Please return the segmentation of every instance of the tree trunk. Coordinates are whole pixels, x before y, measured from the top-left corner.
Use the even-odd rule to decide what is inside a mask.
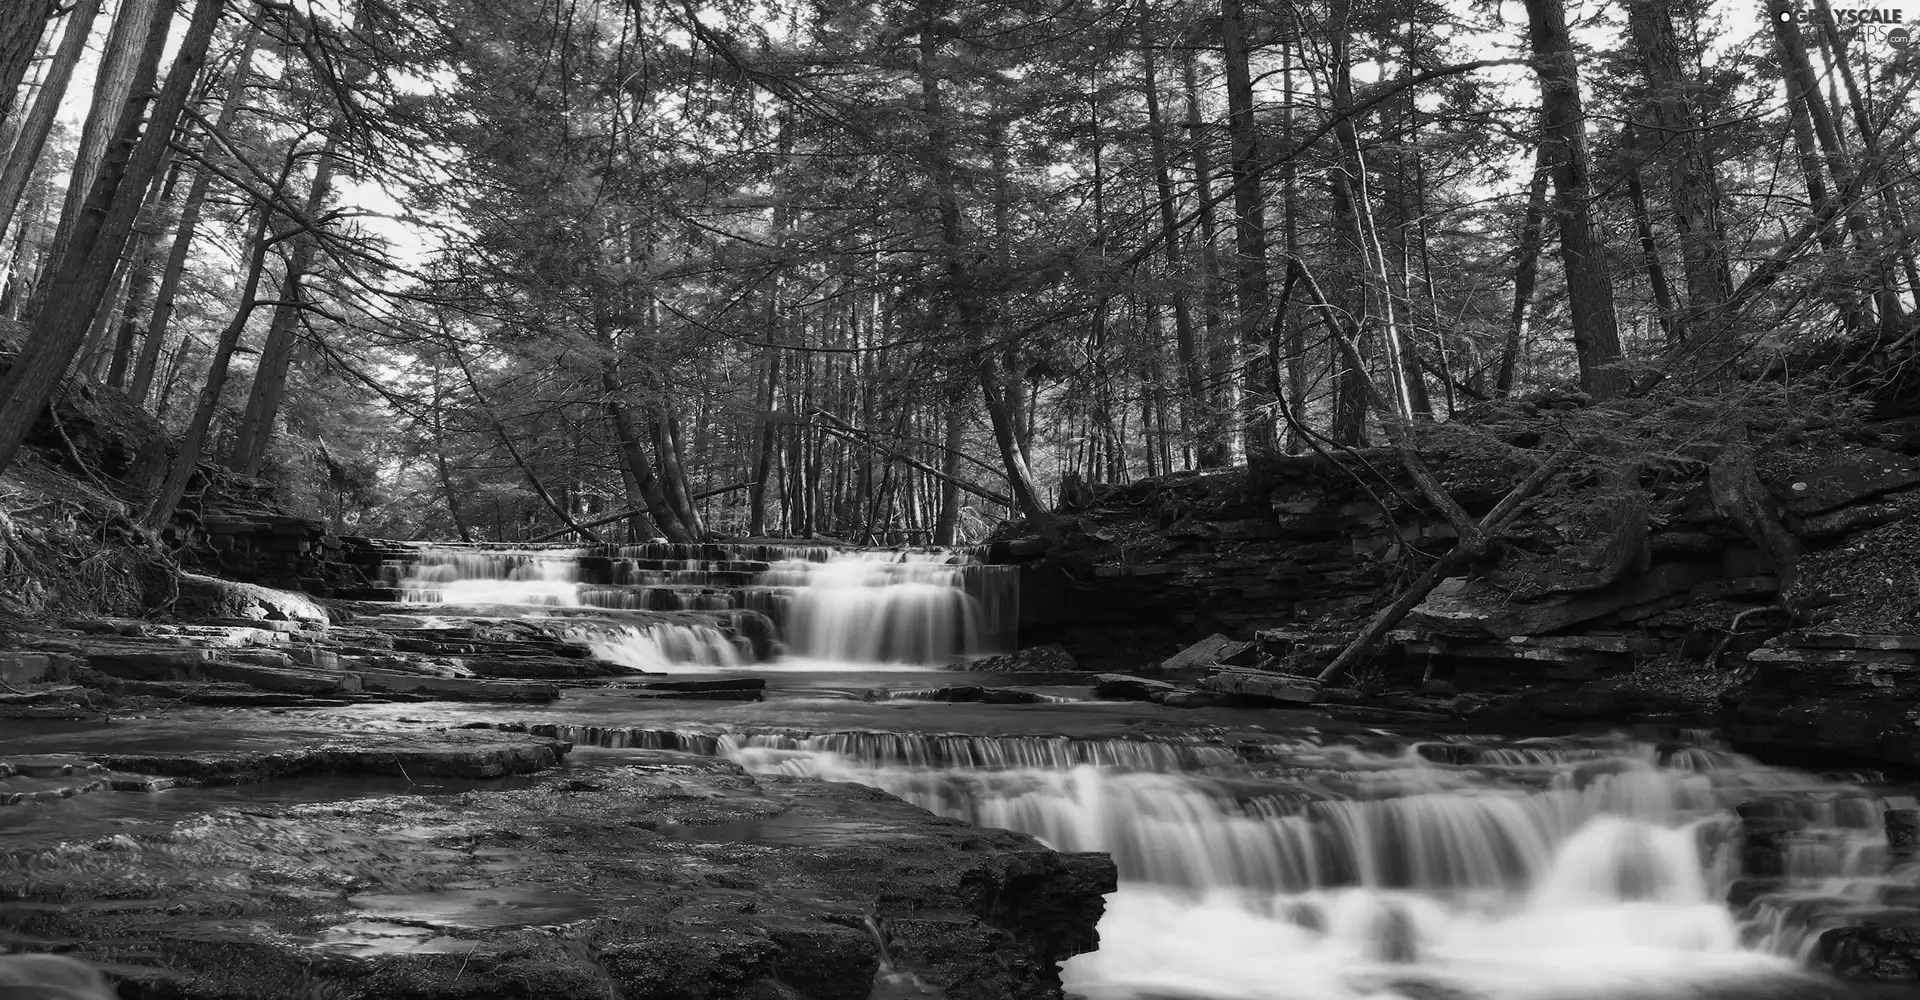
[[[1512,391],[1517,360],[1529,331],[1532,315],[1540,252],[1543,243],[1547,185],[1551,171],[1548,151],[1544,142],[1537,146],[1535,164],[1517,250],[1513,281],[1514,295],[1507,328],[1507,335],[1496,374],[1493,393],[1497,398],[1506,398]]]
[[[34,335],[0,382],[0,472],[8,466],[81,345],[95,309],[130,234],[145,195],[166,152],[227,0],[199,0],[170,72],[151,111],[147,128],[141,133],[137,113],[126,115],[119,133],[124,138],[109,151],[70,244],[51,281],[39,292],[45,305],[34,318]]]
[[[171,4],[162,5],[156,0],[122,0],[103,49],[91,96],[91,108],[84,124],[60,220],[48,257],[48,269],[57,264],[88,199],[95,172],[102,163],[107,146],[129,114],[144,106],[158,67],[172,15]]]
[[[1831,51],[1830,62],[1839,69],[1855,124],[1869,158],[1877,162],[1881,160],[1881,145],[1855,73],[1846,35],[1838,29],[1828,0],[1815,0],[1815,6],[1827,45]],[[1900,203],[1899,186],[1892,182],[1883,165],[1874,176],[1885,216],[1887,230],[1903,234],[1899,255],[1910,294],[1920,302],[1920,265],[1913,252],[1914,238],[1907,230],[1906,215]],[[1890,283],[1890,278],[1883,278],[1883,283]],[[1893,306],[1899,308],[1897,296]]]
[[[1217,429],[1219,422],[1206,414],[1209,401],[1191,306],[1183,284],[1186,273],[1182,240],[1178,224],[1154,55],[1156,40],[1151,31],[1146,0],[1137,0],[1136,9],[1140,39],[1143,80],[1150,138],[1150,147],[1168,276],[1175,286],[1169,297],[1174,319],[1176,352],[1185,391],[1181,398],[1182,424],[1191,431]],[[1218,449],[1218,443],[1205,446]]]
[[[61,40],[32,106],[18,132],[0,175],[0,234],[4,234],[13,220],[16,210],[37,166],[75,68],[84,50],[102,0],[77,0],[67,17]],[[17,271],[21,267],[17,257],[13,264]],[[31,4],[21,4],[25,10]]]
[[[463,543],[473,541],[467,520],[462,511],[458,491],[454,485],[447,455],[449,450],[444,425],[445,401],[442,385],[442,366],[440,354],[433,354],[430,410],[436,474],[450,517]]]
[[[448,335],[447,348],[460,370],[476,403],[495,432],[496,436],[539,499],[564,525],[597,542],[599,538],[575,523],[566,507],[557,501],[533,468],[527,462],[504,424],[488,403],[454,339]]]
[[[279,294],[258,361],[244,416],[239,426],[227,464],[234,471],[249,476],[259,475],[271,443],[273,427],[284,399],[289,369],[294,351],[296,326],[301,318],[302,281],[311,267],[320,234],[308,231],[295,236],[285,262]],[[315,171],[304,206],[306,220],[318,219],[330,194],[335,158],[336,137],[330,133],[316,159]]]
[[[270,231],[274,211],[262,202],[255,207],[259,214],[251,242],[249,260],[235,314],[222,332],[213,350],[207,375],[178,453],[166,481],[146,512],[143,522],[151,529],[159,530],[167,525],[184,495],[206,444],[225,383],[232,355],[258,302],[257,292],[274,239]]]
[[[26,260],[34,234],[44,222],[44,206],[47,199],[47,183],[32,185],[15,233],[14,244],[5,277],[5,288],[0,290],[0,317],[16,318],[26,298],[32,294],[31,286],[32,276],[38,271],[37,262]]]
[[[1261,386],[1266,352],[1275,348],[1263,343],[1270,293],[1267,270],[1267,243],[1258,128],[1254,118],[1249,46],[1243,0],[1220,0],[1221,29],[1229,111],[1228,128],[1230,142],[1235,214],[1235,286],[1239,317],[1239,338],[1247,458],[1250,468],[1271,462],[1280,452],[1275,419]]]
[[[1557,195],[1556,206],[1574,340],[1582,387],[1596,400],[1608,399],[1627,391],[1628,379],[1619,367],[1622,356],[1606,248],[1592,217],[1591,168],[1577,60],[1569,35],[1562,0],[1526,0],[1531,45],[1540,79],[1546,130],[1543,142],[1549,152]]]
[[[659,414],[654,421],[654,429],[658,439],[657,454],[659,458],[660,472],[667,499],[681,522],[696,542],[706,535],[706,528],[693,499],[693,494],[682,460],[683,448],[680,422],[670,403],[661,405]]]
[[[133,404],[145,406],[160,353],[165,346],[176,298],[213,175],[205,166],[193,166],[194,177],[183,200],[170,251],[155,294],[151,315],[129,393]],[[214,133],[225,134],[237,115],[251,78],[251,64],[260,33],[257,26],[249,29],[233,68],[225,97],[214,124]],[[212,154],[213,137],[209,136],[205,153]]]
[[[965,344],[976,356],[976,373],[1014,498],[1022,514],[1044,533],[1052,534],[1057,522],[1038,497],[1021,441],[1021,432],[1014,410],[1005,397],[995,351],[987,342],[986,320],[977,293],[964,226],[946,116],[935,65],[939,45],[932,13],[923,6],[924,22],[920,31],[918,72],[921,85],[927,142],[928,166],[936,199],[948,288],[958,314]]]
[[[1351,361],[1336,350],[1330,352],[1330,364],[1334,372],[1333,411],[1330,432],[1333,442],[1353,448],[1366,444],[1367,391],[1369,376],[1364,366],[1366,342],[1361,336],[1367,321],[1367,299],[1365,288],[1364,243],[1359,239],[1360,226],[1350,186],[1338,165],[1328,171],[1335,263],[1332,269],[1332,301],[1344,315],[1345,327],[1356,341],[1358,352]]]
[[[1782,63],[1804,110],[1834,186],[1844,192],[1852,186],[1854,167],[1849,153],[1844,147],[1830,107],[1821,97],[1817,77],[1807,53],[1791,0],[1768,0],[1768,20],[1772,25]],[[1903,310],[1886,261],[1877,257],[1871,225],[1861,204],[1855,203],[1841,206],[1846,215],[1848,229],[1861,253],[1876,253],[1872,266],[1876,280],[1874,298],[1883,331],[1893,338],[1899,336]]]
[[[765,387],[756,419],[754,464],[749,497],[749,536],[760,537],[766,535],[766,509],[767,489],[777,446],[775,414],[781,365],[780,331],[784,318],[782,314],[782,266],[770,276],[763,325],[768,344],[764,366]],[[772,244],[776,253],[783,252],[791,214],[788,197],[780,197],[775,202],[772,214]],[[783,176],[792,151],[792,128],[790,118],[783,113],[776,142]]]
[[[57,9],[56,0],[12,0],[0,5],[0,126],[4,126],[11,116],[16,95],[38,51],[40,40]]]
[[[964,393],[957,387],[950,390],[945,422],[942,473],[938,478],[941,484],[939,505],[934,531],[933,544],[943,546],[953,545],[956,539],[959,508],[959,478],[960,448],[963,442]]]
[[[1660,136],[1659,150],[1667,173],[1670,208],[1678,237],[1688,293],[1688,315],[1714,309],[1732,293],[1732,283],[1720,210],[1719,188],[1712,165],[1705,153],[1701,126],[1689,96],[1693,84],[1686,75],[1672,17],[1673,0],[1634,0],[1627,4],[1629,29],[1648,89],[1648,103]]]
[[[125,389],[133,348],[138,338],[141,317],[147,312],[159,266],[159,248],[167,225],[166,220],[178,181],[180,165],[176,162],[165,183],[156,189],[154,203],[144,215],[135,247],[129,257],[128,265],[131,269],[124,306],[120,316],[107,382],[112,388]]]
[[[1631,126],[1622,129],[1620,141],[1626,184],[1645,270],[1654,299],[1665,341],[1669,346],[1686,340],[1684,320],[1678,308],[1659,250],[1657,238],[1652,226],[1647,199],[1641,177],[1638,149]]]
[[[1233,339],[1223,330],[1220,301],[1223,284],[1219,259],[1217,226],[1213,206],[1212,179],[1213,171],[1209,137],[1201,114],[1194,52],[1189,46],[1182,55],[1182,76],[1196,200],[1201,232],[1200,248],[1202,324],[1205,336],[1203,354],[1211,390],[1203,416],[1208,422],[1198,430],[1196,462],[1201,469],[1224,468],[1234,463],[1240,433],[1234,416],[1239,412],[1239,385],[1235,376]]]

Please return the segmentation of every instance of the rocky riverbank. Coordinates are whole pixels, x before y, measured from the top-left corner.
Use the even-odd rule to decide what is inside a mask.
[[[296,774],[448,774],[474,779],[545,769],[530,787],[215,809],[179,820],[123,822],[112,835],[57,845],[14,838],[0,848],[0,928],[14,941],[87,959],[116,979],[122,998],[254,999],[273,996],[644,998],[867,998],[879,978],[912,981],[955,1000],[1058,997],[1057,961],[1096,946],[1094,930],[1115,871],[1104,855],[1057,855],[1021,834],[973,829],[860,786],[748,775],[725,759],[643,750],[554,771],[568,744],[520,734],[459,731],[409,734],[343,733],[333,741],[268,749],[17,757],[0,767],[0,781],[60,796],[191,783],[283,779]]]
[[[1743,746],[1827,763],[1914,766],[1920,695],[1920,566],[1910,558],[1920,527],[1920,441],[1902,424],[1810,438],[1762,454],[1758,467],[1774,511],[1803,549],[1795,616],[1778,607],[1779,581],[1755,547],[1716,508],[1702,470],[1666,472],[1643,487],[1645,529],[1618,529],[1609,512],[1584,508],[1569,485],[1495,540],[1495,559],[1468,575],[1442,583],[1362,667],[1322,685],[1315,677],[1376,610],[1452,543],[1453,530],[1423,504],[1384,451],[1282,458],[1257,489],[1242,470],[1179,474],[1122,486],[1100,486],[1071,509],[1055,542],[1014,536],[993,544],[993,559],[1022,565],[1022,640],[1057,643],[1084,668],[1187,682],[1177,692],[1109,681],[1108,692],[1173,704],[1323,704],[1345,713],[1409,713],[1503,727],[1662,720],[1719,727]],[[1513,477],[1506,467],[1436,453],[1425,456],[1458,501],[1476,516],[1489,509]],[[1231,656],[1200,649],[1233,641]]]

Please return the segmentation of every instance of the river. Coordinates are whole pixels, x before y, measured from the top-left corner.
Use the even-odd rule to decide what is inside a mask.
[[[872,695],[979,681],[942,664],[1006,643],[1009,600],[986,570],[945,554],[851,556],[826,550],[748,553],[606,569],[617,581],[582,580],[585,554],[563,550],[510,556],[453,552],[414,571],[412,600],[600,606],[752,608],[772,614],[793,655],[755,664],[740,644],[700,633],[608,628],[590,637],[607,656],[660,671],[764,676],[770,684],[763,702],[646,702],[579,691],[549,707],[378,705],[276,716],[200,711],[115,729],[116,744],[205,745],[305,727],[486,723],[546,726],[579,744],[572,767],[616,760],[623,748],[668,746],[727,756],[751,770],[871,784],[939,814],[1031,834],[1058,850],[1111,852],[1123,880],[1100,926],[1101,947],[1062,966],[1069,993],[1095,1000],[1172,997],[1187,1000],[1633,1000],[1801,996],[1820,931],[1920,897],[1920,866],[1890,855],[1882,814],[1915,805],[1911,790],[1866,775],[1820,774],[1773,766],[1727,750],[1709,732],[1636,729],[1526,737],[1359,726],[1301,710],[1199,709],[1091,700],[1083,680],[1062,675],[996,675],[990,683],[1021,686],[1049,697],[1035,705],[958,704]]]

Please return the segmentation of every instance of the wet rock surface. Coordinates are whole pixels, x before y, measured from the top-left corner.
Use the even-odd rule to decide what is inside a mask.
[[[629,685],[647,672],[595,656],[592,629],[700,626],[731,634],[731,621],[699,613],[557,609],[535,620],[522,608],[438,608],[419,614],[410,606],[318,604],[301,594],[189,575],[183,578],[183,593],[202,593],[196,612],[185,620],[85,619],[46,626],[14,639],[17,648],[0,652],[0,677],[10,688],[0,693],[0,718],[95,718],[121,710],[137,711],[156,702],[255,707],[322,707],[381,701],[548,702],[564,697],[568,687]],[[743,677],[726,685],[732,693],[698,693],[670,682],[644,683],[630,693],[643,697],[754,700],[763,682]]]
[[[1024,836],[941,819],[868,787],[749,775],[727,761],[666,752],[627,751],[613,761],[553,774],[529,789],[222,810],[178,822],[134,824],[107,840],[0,858],[0,928],[15,939],[101,964],[127,996],[250,1000],[276,996],[629,998],[866,998],[880,968],[882,935],[894,961],[955,1000],[1009,1000],[1058,996],[1056,961],[1096,946],[1093,932],[1115,872],[1105,855],[1058,855]],[[468,732],[474,738],[527,738]]]
[[[321,775],[395,775],[406,777],[494,778],[538,772],[558,765],[570,746],[565,741],[468,730],[417,732],[356,733],[331,740],[280,748],[253,748],[155,752],[105,752],[81,754],[87,759],[114,770],[187,779],[198,784],[236,784]]]

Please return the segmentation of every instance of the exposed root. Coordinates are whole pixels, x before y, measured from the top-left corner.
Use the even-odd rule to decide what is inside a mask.
[[[1721,638],[1717,641],[1702,665],[1707,669],[1714,669],[1719,666],[1732,642],[1738,635],[1742,624],[1749,617],[1769,612],[1791,613],[1784,606],[1776,604],[1743,610],[1734,615]]]

